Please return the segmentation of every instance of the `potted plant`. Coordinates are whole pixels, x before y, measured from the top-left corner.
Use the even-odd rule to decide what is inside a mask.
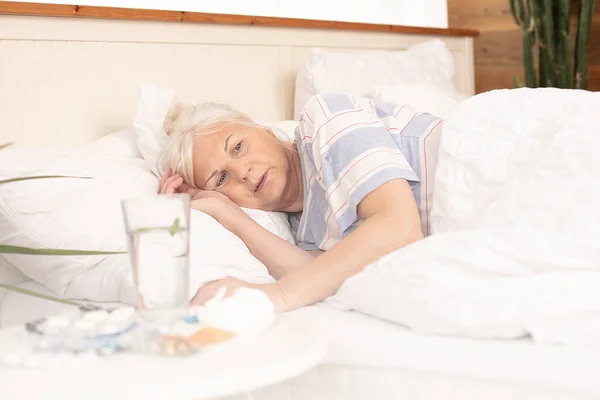
[[[523,40],[523,58],[525,73],[525,87],[551,87],[577,89],[588,89],[588,46],[595,4],[595,0],[509,0],[511,11],[515,21],[522,30]],[[571,25],[573,21],[576,27],[575,32],[571,32]],[[520,79],[516,77],[518,87],[523,86]]]

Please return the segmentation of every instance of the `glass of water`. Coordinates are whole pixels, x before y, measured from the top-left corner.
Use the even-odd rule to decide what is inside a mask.
[[[189,295],[189,234],[190,196],[186,194],[172,194],[122,200],[122,205],[126,231],[128,239],[128,247],[137,294],[137,307],[142,314],[167,313],[182,311],[188,307]]]

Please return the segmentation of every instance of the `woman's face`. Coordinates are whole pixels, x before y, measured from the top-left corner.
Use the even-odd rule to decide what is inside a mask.
[[[208,135],[200,135],[195,138],[193,154],[193,159],[195,186],[202,189],[215,190],[224,194],[241,207],[273,211],[281,210],[288,187],[292,173],[289,155],[285,148],[277,138],[269,131],[263,128],[234,124],[223,124],[216,133]]]

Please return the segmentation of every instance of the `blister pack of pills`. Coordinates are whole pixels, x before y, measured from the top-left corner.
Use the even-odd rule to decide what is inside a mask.
[[[100,355],[109,355],[127,349],[132,345],[134,338],[134,332],[137,325],[136,310],[129,306],[110,310],[104,309],[74,309],[58,315],[41,318],[30,322],[25,325],[27,340],[34,350],[63,351],[79,353],[84,352],[94,352]]]

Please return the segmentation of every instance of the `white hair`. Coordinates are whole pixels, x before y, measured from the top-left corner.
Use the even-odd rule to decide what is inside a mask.
[[[214,102],[209,102],[197,104],[180,102],[176,102],[172,106],[167,115],[164,122],[164,130],[169,139],[158,156],[158,168],[161,175],[168,169],[181,174],[185,182],[194,187],[193,157],[194,140],[196,136],[216,133],[221,125],[231,123],[265,129],[269,129],[253,120],[247,115],[227,105]]]

